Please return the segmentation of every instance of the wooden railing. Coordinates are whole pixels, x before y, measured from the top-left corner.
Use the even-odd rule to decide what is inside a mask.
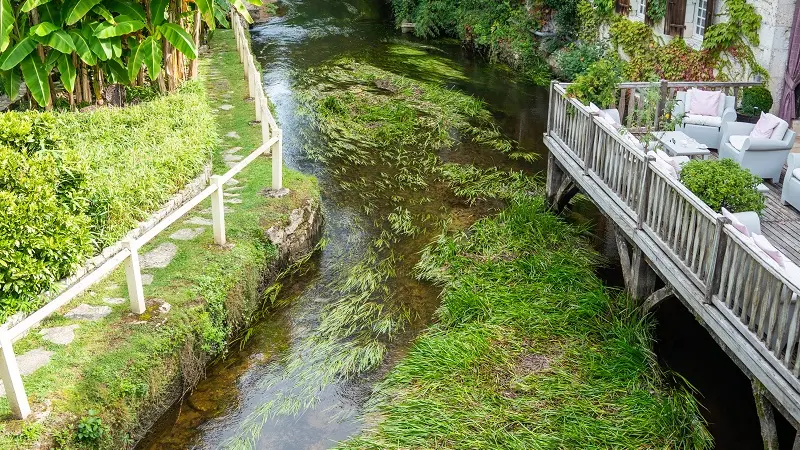
[[[69,286],[44,306],[10,328],[7,323],[0,326],[0,373],[12,413],[16,418],[25,419],[31,411],[13,348],[13,342],[23,336],[31,329],[116,269],[119,265],[124,263],[131,311],[135,314],[145,313],[145,302],[140,268],[139,249],[155,238],[158,234],[177,221],[207,198],[211,198],[212,221],[214,241],[217,245],[224,245],[226,241],[223,185],[260,156],[272,152],[272,189],[282,189],[282,131],[277,125],[270,111],[267,97],[263,90],[260,73],[255,66],[241,15],[234,11],[231,18],[240,58],[244,65],[250,94],[255,102],[257,119],[261,124],[263,142],[260,146],[222,175],[212,176],[208,187],[179,207],[137,238],[126,241],[124,248]]]
[[[589,176],[636,225],[637,233],[645,233],[670,260],[683,271],[706,300],[730,323],[739,330],[760,356],[800,392],[800,356],[798,350],[800,335],[800,311],[795,293],[800,293],[800,287],[789,279],[767,256],[746,239],[719,214],[712,210],[677,180],[655,165],[642,148],[627,140],[618,131],[590,113],[580,102],[566,95],[564,84],[552,83],[547,137],[581,168],[584,176]],[[643,89],[655,87],[668,92],[697,85],[693,83],[631,83],[621,85],[621,89]],[[705,83],[701,86],[720,88],[738,93],[738,89],[752,83]]]

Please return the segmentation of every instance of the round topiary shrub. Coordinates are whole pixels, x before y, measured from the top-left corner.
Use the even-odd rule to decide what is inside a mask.
[[[692,160],[684,166],[681,173],[681,181],[686,187],[715,211],[720,212],[723,207],[732,212],[754,211],[759,213],[765,208],[764,196],[755,187],[763,181],[731,159],[722,159],[720,160]]]
[[[744,115],[753,116],[759,115],[762,111],[767,112],[770,110],[773,104],[773,99],[769,90],[763,86],[754,86],[743,89],[741,105],[738,112]]]

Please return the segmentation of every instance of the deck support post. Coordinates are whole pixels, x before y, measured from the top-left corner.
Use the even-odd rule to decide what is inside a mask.
[[[673,295],[674,295],[674,289],[669,285],[665,285],[665,286],[657,290],[647,297],[642,304],[642,309],[644,313],[648,313],[666,299]]]
[[[800,431],[797,431],[795,437],[792,448],[792,450],[800,450]]]
[[[578,191],[578,186],[566,172],[559,166],[557,161],[553,154],[549,152],[548,157],[547,176],[546,189],[547,201],[550,206],[555,212],[560,213],[572,198]]]
[[[766,394],[764,386],[758,381],[754,380],[752,384],[757,413],[759,418],[762,438],[765,450],[779,450],[779,443],[774,415],[774,409]]]
[[[626,290],[633,299],[638,300],[643,300],[651,296],[655,290],[656,283],[658,279],[657,275],[650,266],[646,259],[642,250],[637,247],[630,248],[622,232],[615,228],[615,237],[625,284]]]

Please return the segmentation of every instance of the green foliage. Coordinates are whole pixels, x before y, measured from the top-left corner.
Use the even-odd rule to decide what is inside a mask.
[[[602,108],[614,106],[617,100],[618,90],[617,86],[622,80],[622,68],[619,62],[609,58],[605,58],[593,63],[586,72],[576,78],[574,83],[570,84],[567,89],[567,94],[576,98],[585,104],[594,103]]]
[[[622,448],[709,449],[714,445],[690,390],[668,384],[652,350],[652,327],[629,300],[605,289],[593,273],[599,259],[579,231],[548,212],[541,197],[521,197],[500,215],[479,221],[467,231],[442,235],[424,250],[416,269],[420,277],[443,287],[438,323],[418,337],[409,352],[374,391],[370,411],[378,419],[372,429],[338,446],[342,449],[397,449],[442,447],[480,449],[513,448],[547,449]]]
[[[596,14],[599,18],[608,19],[614,16],[615,12],[616,4],[615,0],[595,0],[594,5],[596,9]]]
[[[693,160],[686,164],[681,173],[681,181],[685,186],[713,209],[718,212],[725,208],[732,212],[754,211],[759,213],[765,208],[764,197],[755,187],[763,181],[730,159],[722,159],[720,160]]]
[[[753,86],[743,89],[742,95],[741,106],[738,111],[743,114],[751,116],[756,116],[760,114],[760,112],[769,112],[773,104],[773,99],[770,90],[764,86]]]
[[[646,5],[647,18],[653,22],[656,23],[660,22],[666,15],[667,7],[667,0],[647,0]]]
[[[614,48],[619,48],[627,55],[632,58],[650,52],[657,44],[652,28],[643,22],[629,20],[620,16],[616,16],[609,29],[610,40]]]
[[[655,45],[646,52],[642,52],[634,56],[626,67],[626,78],[632,81],[649,81],[663,79],[673,81],[710,81],[715,79],[715,69],[717,62],[708,50],[695,50],[687,45],[683,39],[675,38],[666,45]]]
[[[718,67],[724,77],[733,79],[740,78],[746,79],[758,74],[765,79],[769,79],[769,73],[758,64],[752,49],[760,45],[759,34],[762,18],[757,12],[754,6],[745,0],[725,0],[725,6],[727,14],[727,20],[718,22],[710,26],[705,32],[703,42],[703,48],[709,51],[713,58],[719,61]],[[744,73],[739,73],[740,69]]]
[[[598,43],[588,43],[578,42],[556,53],[555,58],[556,72],[560,79],[567,81],[573,81],[577,76],[586,72],[590,66],[602,58],[606,51],[605,45]]]
[[[600,2],[595,2],[596,6],[594,6],[587,0],[581,0],[577,5],[577,11],[579,27],[577,36],[579,40],[585,43],[589,43],[596,42],[599,38],[599,30],[603,16],[601,10]],[[610,3],[613,14],[613,2],[603,0],[602,3]]]
[[[97,416],[97,412],[94,410],[89,410],[88,415],[80,419],[77,425],[75,437],[78,442],[85,443],[98,443],[102,439],[106,432],[101,419]]]

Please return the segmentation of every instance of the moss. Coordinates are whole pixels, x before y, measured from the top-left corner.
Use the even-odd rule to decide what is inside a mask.
[[[129,313],[127,304],[115,305],[110,315],[98,322],[81,322],[74,341],[65,347],[47,343],[34,331],[14,345],[17,354],[41,346],[56,352],[47,366],[23,378],[34,411],[43,410],[45,400],[51,401],[51,411],[40,434],[21,443],[18,433],[26,426],[24,421],[8,420],[10,414],[6,398],[0,399],[0,415],[7,419],[0,433],[0,448],[28,447],[32,441],[56,442],[75,447],[74,426],[91,409],[98,410],[98,416],[109,430],[99,448],[127,448],[183,392],[195,383],[208,359],[223,355],[245,325],[258,316],[257,311],[266,305],[262,293],[265,273],[270,272],[276,260],[276,250],[264,237],[265,227],[284,224],[292,210],[302,206],[308,198],[318,202],[319,194],[315,178],[284,168],[284,183],[293,193],[281,199],[266,199],[260,191],[271,184],[270,158],[258,158],[236,177],[241,183],[241,204],[235,205],[235,211],[226,215],[226,228],[230,246],[223,248],[213,245],[210,228],[193,241],[175,241],[179,253],[166,269],[155,270],[153,284],[144,287],[148,310],[146,314],[138,317]],[[216,173],[226,170],[221,156],[228,147],[237,146],[252,150],[260,144],[260,127],[248,125],[254,118],[252,103],[245,101],[246,88],[231,31],[216,31],[210,44],[211,56],[201,61],[201,74],[208,91],[211,107],[228,102],[234,109],[217,113],[213,122],[220,136],[234,130],[242,137],[238,141],[229,140],[215,147],[213,156]],[[105,297],[127,297],[124,272],[121,268],[59,312],[63,313],[81,302],[101,306]],[[179,221],[142,250],[147,251],[168,240],[168,235],[185,226]],[[73,323],[56,313],[43,323],[43,328]],[[170,303],[171,309],[167,314],[157,311],[162,302]],[[188,217],[209,206],[205,201]]]

